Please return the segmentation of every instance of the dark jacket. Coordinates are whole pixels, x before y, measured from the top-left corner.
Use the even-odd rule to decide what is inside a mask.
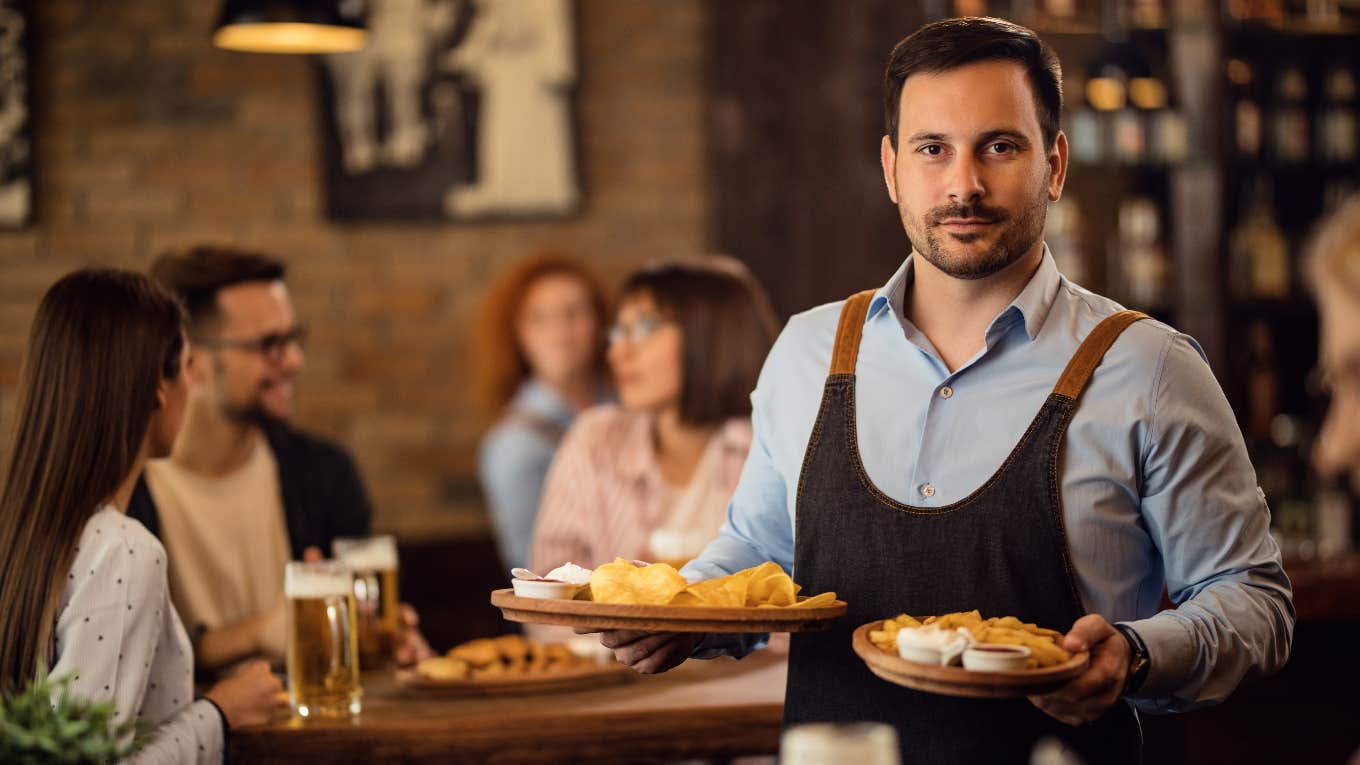
[[[302,559],[305,547],[316,546],[329,558],[332,540],[337,537],[367,536],[371,521],[371,505],[353,460],[341,446],[281,424],[271,424],[264,427],[266,439],[275,458],[293,559]],[[143,476],[138,480],[129,504],[128,515],[138,520],[156,536],[160,536],[158,512]]]

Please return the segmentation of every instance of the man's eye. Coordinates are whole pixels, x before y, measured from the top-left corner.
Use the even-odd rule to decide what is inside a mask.
[[[1014,146],[1006,142],[998,142],[990,145],[991,153],[998,154],[1004,154],[1013,152]]]
[[[929,156],[938,156],[942,154],[944,150],[943,147],[937,144],[929,144],[923,146],[918,149],[919,152]]]

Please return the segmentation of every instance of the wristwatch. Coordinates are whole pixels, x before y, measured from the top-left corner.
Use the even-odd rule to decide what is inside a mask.
[[[1126,638],[1130,648],[1130,658],[1124,686],[1121,692],[1121,696],[1129,696],[1135,694],[1141,687],[1145,681],[1151,667],[1150,658],[1145,645],[1136,631],[1127,625],[1123,624],[1115,624],[1115,628]]]

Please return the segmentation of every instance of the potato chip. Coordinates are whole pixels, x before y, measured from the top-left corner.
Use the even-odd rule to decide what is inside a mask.
[[[614,562],[597,567],[592,574],[590,586],[594,602],[639,605],[665,605],[686,588],[686,581],[672,566],[663,563],[639,567],[619,557]]]
[[[746,605],[748,577],[735,575],[697,582],[689,586],[671,601],[669,605],[711,607],[741,607]]]
[[[777,563],[767,562],[741,573],[747,573],[750,581],[746,591],[745,605],[750,606],[768,605],[777,606],[792,606],[796,601],[797,586]]]
[[[789,607],[798,608],[814,608],[830,606],[836,601],[836,592],[824,592],[793,604]]]

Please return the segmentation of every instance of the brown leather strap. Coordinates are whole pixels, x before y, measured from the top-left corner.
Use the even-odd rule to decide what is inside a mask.
[[[844,303],[838,324],[830,371],[832,375],[843,374],[854,375],[863,327],[875,290],[867,290],[853,295]]]
[[[1124,310],[1108,317],[1095,327],[1082,343],[1066,367],[1054,390],[1054,394],[1065,397],[1074,401],[1079,398],[1108,350],[1125,329],[1135,322],[1149,317],[1140,311]]]

